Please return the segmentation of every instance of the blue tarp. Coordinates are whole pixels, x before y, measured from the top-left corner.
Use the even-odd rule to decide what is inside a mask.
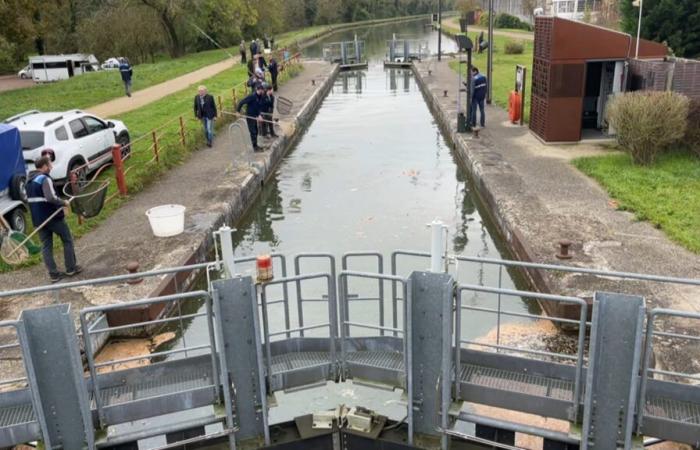
[[[0,191],[7,189],[14,174],[26,174],[25,164],[23,157],[19,131],[16,127],[9,125],[0,123]]]

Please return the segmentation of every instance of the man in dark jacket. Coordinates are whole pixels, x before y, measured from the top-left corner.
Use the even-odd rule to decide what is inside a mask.
[[[470,116],[470,122],[472,126],[476,126],[477,106],[480,113],[480,126],[485,128],[485,101],[487,90],[487,78],[479,72],[478,68],[474,67],[473,66],[472,71],[473,78],[472,79],[472,98]]]
[[[262,136],[278,137],[274,130],[273,116],[275,99],[272,86],[264,82],[263,86],[265,93],[263,100],[263,111],[262,116],[264,120],[262,124]]]
[[[271,76],[272,87],[274,91],[277,91],[278,89],[277,79],[279,71],[278,63],[274,57],[272,57],[268,65],[268,70]]]
[[[243,106],[246,106],[246,120],[250,135],[251,141],[253,145],[253,150],[257,152],[261,150],[257,143],[258,127],[258,123],[262,118],[263,109],[265,102],[264,97],[265,93],[262,84],[257,84],[255,92],[242,99],[238,104],[236,108],[237,113],[241,113]]]
[[[242,40],[241,41],[239,48],[241,58],[241,62],[242,64],[246,64],[246,49],[245,42],[246,41]]]
[[[69,228],[65,221],[63,207],[68,206],[68,202],[58,198],[55,192],[53,181],[49,174],[52,169],[50,156],[42,156],[35,161],[36,171],[31,173],[26,185],[27,196],[34,228],[41,226],[45,221],[50,220],[38,231],[42,245],[42,256],[49,273],[51,282],[55,283],[65,276],[73,276],[81,272],[82,268],[77,265],[72,236]],[[64,251],[65,273],[58,270],[53,255],[53,234],[58,235],[63,243]]]
[[[251,58],[251,59],[256,55],[259,53],[258,50],[258,45],[256,39],[252,39],[250,44]]]
[[[121,58],[119,68],[120,74],[125,88],[125,92],[128,97],[131,97],[131,89],[133,70],[129,63],[128,58]]]
[[[212,147],[212,142],[214,135],[214,121],[217,116],[217,108],[213,96],[209,95],[205,86],[199,86],[198,93],[194,99],[194,113],[196,118],[202,121],[204,132],[208,147]]]

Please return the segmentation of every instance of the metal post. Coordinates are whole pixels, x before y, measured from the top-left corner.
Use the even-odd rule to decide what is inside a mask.
[[[446,226],[440,220],[436,219],[428,225],[432,229],[431,238],[431,256],[430,271],[433,272],[440,273],[444,272],[443,267],[443,258],[445,250],[445,237],[444,230],[446,230]]]
[[[638,23],[637,36],[636,45],[635,58],[639,58],[639,44],[640,38],[641,24],[642,18],[643,4],[643,0],[638,0],[639,6],[639,14]]]
[[[494,47],[493,38],[494,16],[494,9],[493,0],[489,0],[489,13],[488,36],[487,66],[487,103],[490,104],[492,103],[493,67],[493,45]]]
[[[219,230],[219,237],[221,241],[222,253],[222,258],[224,263],[224,267],[228,278],[234,277],[236,273],[235,267],[233,246],[231,234],[234,230],[227,226],[222,226]]]
[[[441,61],[441,55],[442,33],[441,29],[442,7],[442,0],[438,0],[438,23],[437,27],[438,31],[438,61]]]

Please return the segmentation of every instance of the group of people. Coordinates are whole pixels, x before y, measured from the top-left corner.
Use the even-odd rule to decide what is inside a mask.
[[[275,100],[274,92],[278,87],[279,66],[275,57],[271,55],[269,63],[265,58],[264,54],[271,54],[274,46],[274,39],[266,36],[264,40],[253,39],[250,43],[250,58],[248,55],[245,41],[241,41],[240,46],[241,63],[247,65],[248,73],[247,85],[252,92],[238,103],[236,111],[246,119],[254,151],[262,150],[258,144],[258,135],[265,137],[277,137],[274,128],[273,115]],[[218,115],[217,106],[213,96],[209,95],[205,86],[199,86],[197,94],[194,99],[194,116],[202,122],[207,145],[211,147],[214,134],[214,121]],[[244,106],[246,108],[245,115],[241,113]],[[267,76],[269,72],[269,84]]]

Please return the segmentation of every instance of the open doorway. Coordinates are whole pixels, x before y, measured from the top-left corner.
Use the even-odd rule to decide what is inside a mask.
[[[605,136],[604,129],[606,128],[605,115],[606,106],[611,94],[620,91],[621,83],[615,83],[615,79],[619,77],[618,73],[624,65],[622,61],[592,61],[586,63],[586,74],[582,116],[582,139],[591,138],[601,138]]]

